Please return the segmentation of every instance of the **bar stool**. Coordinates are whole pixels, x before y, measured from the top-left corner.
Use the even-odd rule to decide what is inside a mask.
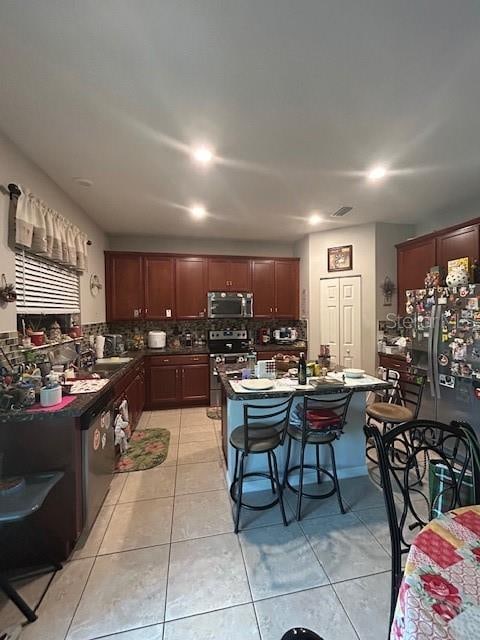
[[[52,489],[64,475],[64,471],[52,471],[41,473],[35,473],[25,476],[19,486],[5,492],[0,497],[0,526],[6,525],[22,521],[40,509]],[[25,616],[29,622],[34,622],[37,618],[35,611],[27,604],[13,586],[7,576],[2,572],[0,576],[0,588]],[[62,568],[62,564],[54,562],[52,565],[55,571],[49,581],[41,597],[40,602],[49,587],[56,571]]]
[[[280,504],[284,526],[288,525],[285,512],[282,492],[283,488],[279,479],[277,462],[275,451],[277,447],[283,445],[288,425],[293,396],[278,403],[266,405],[260,405],[248,404],[244,405],[244,424],[235,428],[230,435],[230,444],[235,450],[235,461],[234,476],[230,488],[230,495],[237,506],[235,520],[235,534],[239,531],[240,512],[242,507],[253,510],[264,510]],[[263,505],[252,505],[243,501],[243,481],[249,477],[265,477],[270,480],[272,493],[277,496],[273,501]],[[262,454],[267,454],[269,472],[253,472],[245,473],[246,460],[249,454],[255,455]]]
[[[427,376],[421,375],[415,375],[408,372],[387,371],[387,380],[394,381],[394,388],[385,400],[368,405],[366,410],[367,418],[366,422],[369,427],[372,422],[379,424],[382,434],[397,425],[417,419],[419,412]],[[378,461],[370,456],[369,452],[374,448],[373,443],[367,440],[366,447],[366,458],[377,465]],[[398,448],[391,451],[397,458],[401,457],[402,452]],[[408,450],[408,443],[405,439],[405,445]],[[392,373],[397,375],[392,377]]]
[[[352,390],[346,393],[342,392],[333,394],[328,399],[305,395],[300,410],[300,422],[298,426],[290,423],[287,430],[288,444],[285,464],[284,485],[288,487],[298,495],[297,502],[296,517],[297,521],[301,521],[301,505],[303,496],[314,499],[326,499],[336,492],[341,512],[345,513],[340,491],[337,474],[334,449],[332,442],[339,438],[345,424],[348,407],[353,394]],[[311,494],[303,490],[304,468],[315,470],[318,484],[322,482],[321,473],[326,475],[334,482],[331,490],[318,494]],[[320,465],[319,448],[322,444],[329,447],[332,467],[331,472]],[[289,468],[292,440],[294,440],[300,444],[300,463]],[[308,445],[315,445],[316,464],[305,464],[305,450]],[[299,469],[299,480],[298,489],[292,486],[289,481],[289,474]]]

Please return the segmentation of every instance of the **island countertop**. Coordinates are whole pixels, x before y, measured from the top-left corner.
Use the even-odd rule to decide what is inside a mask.
[[[318,385],[308,384],[304,386],[289,384],[286,378],[278,378],[274,381],[274,386],[271,390],[255,391],[242,390],[239,383],[241,378],[239,374],[228,374],[232,369],[232,365],[218,365],[217,370],[226,395],[229,400],[253,400],[285,397],[289,395],[302,396],[308,393],[315,395],[321,395],[345,391],[364,392],[388,389],[392,384],[373,376],[366,375],[360,379],[346,378],[343,384],[341,373],[328,375],[338,382],[326,383]],[[316,378],[309,378],[309,382],[319,380]]]

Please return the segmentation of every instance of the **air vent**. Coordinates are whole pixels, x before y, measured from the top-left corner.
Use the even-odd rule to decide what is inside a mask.
[[[352,207],[346,206],[339,208],[338,210],[331,214],[331,217],[342,217],[349,213],[351,210],[352,212]]]

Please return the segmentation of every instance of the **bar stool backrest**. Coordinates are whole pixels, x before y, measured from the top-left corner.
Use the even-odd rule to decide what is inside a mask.
[[[287,429],[293,400],[293,394],[287,398],[276,403],[267,405],[247,404],[244,405],[244,450],[247,455],[250,449],[250,444],[252,440],[265,438],[266,429],[271,433],[273,431],[280,435],[280,443],[283,444],[285,439]]]
[[[349,404],[353,395],[353,391],[343,392],[331,394],[327,397],[321,397],[305,394],[303,404],[302,435],[302,440],[305,441],[309,435],[317,433],[323,428],[322,423],[324,422],[325,428],[332,427],[336,431],[341,432],[345,424]],[[309,420],[309,412],[315,412],[319,417],[318,421]],[[316,421],[318,426],[313,426]]]
[[[375,398],[374,402],[382,402],[393,403],[395,400],[400,378],[400,374],[398,370],[383,367],[379,367],[377,371],[377,377],[386,382],[391,383],[391,387],[387,389],[384,389],[372,392]]]
[[[396,392],[394,401],[395,403],[411,409],[413,415],[413,419],[417,419],[420,410],[421,402],[426,381],[426,376],[414,374],[403,372],[399,372],[400,377],[396,388]]]

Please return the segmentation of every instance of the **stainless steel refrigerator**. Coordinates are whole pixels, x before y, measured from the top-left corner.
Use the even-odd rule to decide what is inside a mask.
[[[480,285],[468,285],[464,287],[454,288],[423,289],[407,291],[405,315],[403,322],[407,334],[410,339],[407,359],[415,370],[427,375],[427,382],[424,392],[419,417],[447,423],[453,420],[462,420],[471,423],[480,439]]]

